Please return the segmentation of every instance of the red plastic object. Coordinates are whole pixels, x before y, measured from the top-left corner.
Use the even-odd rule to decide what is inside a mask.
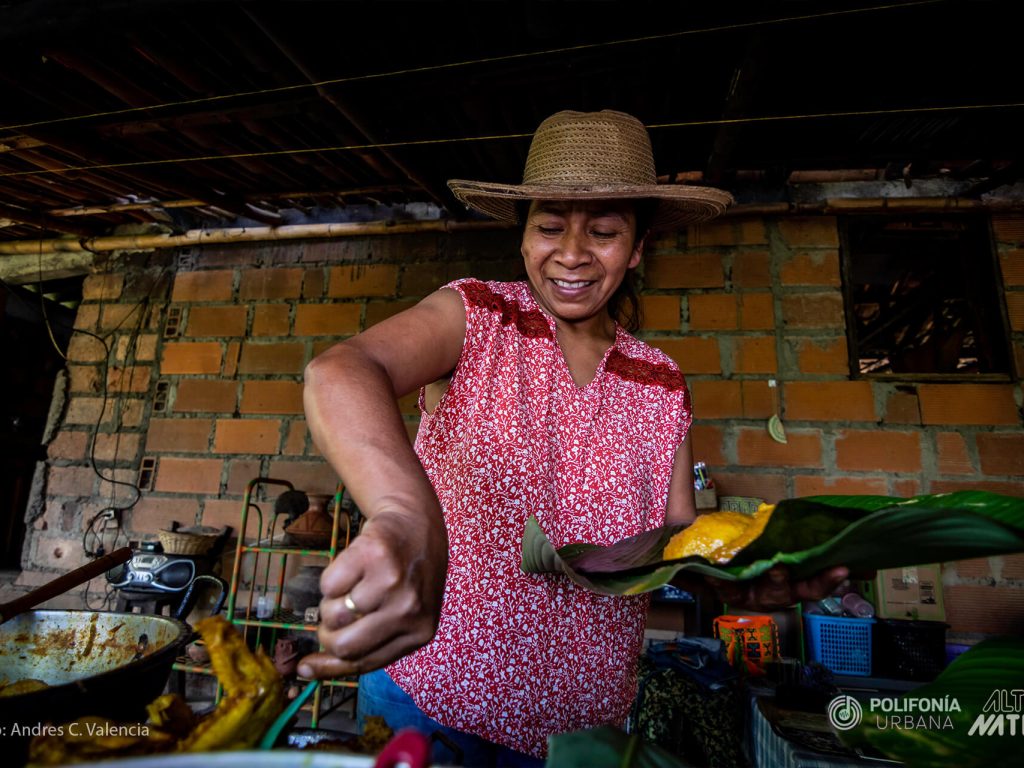
[[[714,635],[725,642],[727,649],[727,657],[734,666],[744,665],[749,674],[755,676],[764,675],[763,663],[778,658],[779,643],[777,626],[770,616],[745,616],[723,615],[714,619]]]
[[[374,768],[426,768],[430,765],[431,744],[428,737],[414,729],[408,728],[399,731],[385,746],[375,761]]]

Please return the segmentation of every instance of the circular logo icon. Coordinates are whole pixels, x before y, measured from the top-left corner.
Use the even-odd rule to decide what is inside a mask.
[[[849,730],[857,726],[861,721],[863,713],[861,703],[850,695],[839,695],[829,703],[827,710],[828,719],[832,726],[839,730]]]

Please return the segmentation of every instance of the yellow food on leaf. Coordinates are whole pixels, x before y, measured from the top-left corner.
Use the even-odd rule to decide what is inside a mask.
[[[774,505],[761,504],[753,516],[738,512],[722,511],[699,515],[694,522],[671,538],[663,553],[663,560],[671,560],[696,555],[717,563],[725,563],[731,560],[738,552],[756,539],[763,531],[774,509]]]

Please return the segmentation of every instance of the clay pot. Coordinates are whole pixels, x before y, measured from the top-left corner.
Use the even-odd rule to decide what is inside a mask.
[[[302,615],[307,608],[318,606],[322,597],[320,589],[320,577],[325,567],[321,565],[302,565],[297,573],[285,583],[284,592],[289,601],[291,610],[296,613]]]
[[[291,637],[284,637],[277,640],[273,657],[273,662],[275,667],[279,674],[286,678],[295,674],[298,662],[299,655],[298,650],[298,640]]]

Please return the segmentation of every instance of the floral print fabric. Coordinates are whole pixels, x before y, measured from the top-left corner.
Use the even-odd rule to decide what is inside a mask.
[[[446,725],[537,756],[545,755],[547,735],[625,721],[636,691],[636,666],[645,627],[647,596],[613,597],[591,594],[561,576],[523,573],[519,567],[524,522],[533,513],[555,546],[576,542],[607,544],[663,524],[674,455],[692,420],[689,397],[682,374],[667,356],[639,341],[617,326],[616,337],[589,384],[580,388],[572,378],[557,341],[555,321],[539,308],[526,283],[485,283],[468,278],[445,286],[460,292],[466,309],[466,336],[459,361],[448,388],[433,413],[423,412],[415,449],[440,499],[449,535],[450,558],[440,625],[433,642],[387,668],[390,675],[427,715]]]

